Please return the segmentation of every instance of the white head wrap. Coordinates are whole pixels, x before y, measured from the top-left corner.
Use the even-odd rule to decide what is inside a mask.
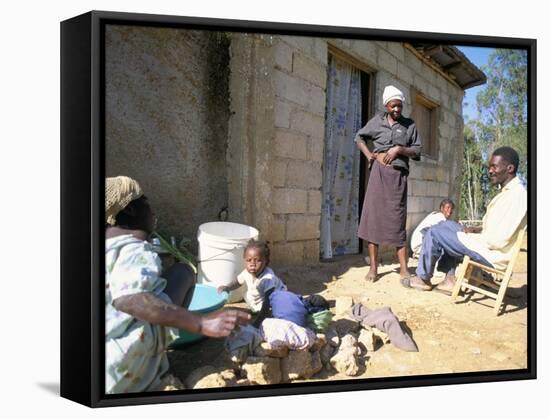
[[[383,103],[384,107],[389,101],[396,99],[399,100],[404,103],[405,99],[405,98],[402,92],[398,89],[392,85],[389,85],[385,87],[383,94]]]

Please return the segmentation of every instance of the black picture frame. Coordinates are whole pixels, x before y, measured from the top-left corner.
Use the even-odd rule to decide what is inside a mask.
[[[537,371],[536,336],[536,160],[536,40],[513,38],[309,25],[110,12],[94,11],[61,22],[61,392],[61,396],[91,407],[99,407],[189,401],[364,390],[374,389],[534,379]],[[430,42],[448,44],[525,49],[528,55],[528,153],[530,157],[528,171],[528,237],[529,243],[528,264],[529,273],[528,308],[528,367],[520,370],[446,374],[316,383],[307,383],[151,393],[108,395],[103,394],[104,368],[104,330],[103,293],[104,243],[105,132],[104,100],[105,72],[104,28],[106,24],[125,24],[192,29],[294,35],[313,37],[333,37],[387,41]]]

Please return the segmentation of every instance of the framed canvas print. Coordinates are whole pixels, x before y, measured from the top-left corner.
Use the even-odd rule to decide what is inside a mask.
[[[62,219],[61,396],[94,407],[526,379],[536,378],[535,153],[536,40],[528,39],[210,19],[95,11],[61,22],[61,175]]]

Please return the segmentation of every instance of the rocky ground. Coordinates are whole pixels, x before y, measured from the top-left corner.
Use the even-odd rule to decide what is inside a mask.
[[[290,290],[305,295],[319,292],[330,302],[335,316],[332,327],[313,351],[291,351],[287,353],[270,354],[265,351],[241,364],[232,362],[223,348],[223,340],[207,339],[168,353],[173,373],[190,388],[273,383],[348,379],[518,369],[527,367],[527,246],[525,242],[509,288],[514,298],[505,298],[504,310],[500,316],[493,316],[492,301],[478,294],[466,298],[462,297],[454,305],[448,296],[434,292],[423,292],[407,289],[400,285],[396,264],[385,264],[380,270],[381,276],[376,283],[368,283],[363,279],[368,270],[362,256],[347,257],[334,262],[296,267],[272,266],[278,275],[286,282]],[[399,319],[404,329],[409,331],[419,348],[419,352],[405,352],[375,336],[374,347],[366,348],[371,344],[358,324],[346,318],[345,308],[357,301],[372,309],[390,307]],[[337,355],[343,359],[330,361]]]

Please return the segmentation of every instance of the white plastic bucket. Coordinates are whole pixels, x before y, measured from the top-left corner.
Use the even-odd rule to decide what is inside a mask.
[[[199,225],[197,236],[199,247],[198,283],[203,283],[217,288],[222,285],[228,285],[236,280],[237,276],[244,269],[243,250],[249,240],[258,238],[259,232],[256,228],[241,224],[228,222],[210,222]],[[231,303],[241,301],[244,295],[244,287],[241,287],[230,293],[228,301]]]

